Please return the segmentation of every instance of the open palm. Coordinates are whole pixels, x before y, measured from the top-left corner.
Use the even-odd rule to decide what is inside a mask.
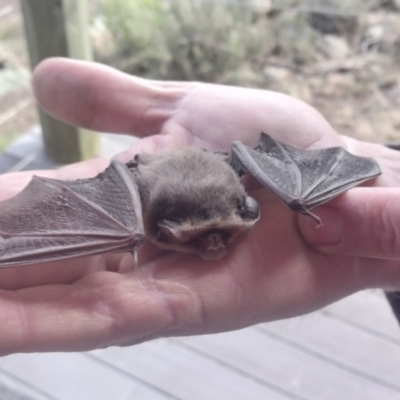
[[[140,266],[135,269],[130,254],[111,254],[10,269],[0,270],[0,354],[25,351],[85,350],[113,345],[127,345],[162,336],[207,333],[235,329],[261,322],[307,313],[377,282],[376,261],[357,257],[325,256],[309,248],[298,233],[295,215],[270,193],[250,180],[248,193],[260,203],[262,216],[255,228],[237,240],[224,259],[206,263],[195,256],[162,252],[147,244],[140,254]],[[39,65],[34,77],[34,92],[39,102],[46,111],[65,122],[95,130],[134,134],[143,138],[135,147],[117,157],[126,162],[137,152],[151,152],[192,145],[213,150],[227,150],[233,140],[239,139],[248,144],[256,144],[260,131],[266,131],[275,138],[301,148],[314,148],[341,145],[349,147],[353,153],[376,157],[385,173],[375,184],[386,185],[395,184],[397,173],[387,161],[386,150],[381,146],[361,143],[338,135],[314,109],[297,100],[281,94],[264,91],[197,83],[157,82],[131,77],[101,65],[58,59],[53,59]],[[44,171],[39,174],[60,179],[72,179],[92,176],[104,169],[109,160],[96,159],[63,168],[57,171]],[[0,176],[1,200],[16,194],[31,179],[31,172]],[[379,261],[382,274],[393,267],[390,261]]]

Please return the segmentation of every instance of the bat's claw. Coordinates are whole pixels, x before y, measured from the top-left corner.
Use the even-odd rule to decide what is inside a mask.
[[[308,210],[307,209],[303,209],[301,212],[305,215],[306,215],[312,218],[317,224],[316,228],[320,228],[323,224],[321,219],[316,215],[312,213]]]

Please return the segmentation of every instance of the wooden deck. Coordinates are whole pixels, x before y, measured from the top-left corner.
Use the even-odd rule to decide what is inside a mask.
[[[0,399],[115,400],[156,400],[179,399],[183,400],[246,399],[286,400],[291,399],[314,400],[336,400],[340,399],[363,400],[392,400],[400,398],[400,331],[383,296],[378,292],[364,292],[352,296],[316,313],[298,318],[261,325],[230,333],[184,338],[163,339],[126,348],[113,348],[85,353],[22,354],[3,357],[0,361]]]
[[[164,400],[169,399],[192,400],[223,400],[227,399],[278,400],[298,399],[305,400],[400,400],[400,330],[381,291],[370,291],[359,293],[308,316],[261,325],[230,333],[184,338],[162,339],[127,348],[113,348],[85,353],[19,354],[0,358],[0,400]],[[24,169],[50,167],[43,159],[39,132],[33,132],[6,151],[0,159],[0,172],[10,168]],[[103,148],[113,154],[128,146],[127,139],[106,135],[102,138]]]

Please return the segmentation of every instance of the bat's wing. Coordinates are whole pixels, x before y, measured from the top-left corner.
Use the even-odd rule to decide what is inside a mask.
[[[270,136],[262,133],[261,142],[256,148],[252,149],[239,142],[234,142],[232,148],[232,155],[231,162],[234,169],[239,172],[243,170],[251,174],[272,191],[293,210],[309,214],[309,210],[331,199],[337,195],[366,180],[373,178],[381,173],[379,166],[373,159],[353,155],[340,147],[336,147],[319,150],[305,150],[297,149],[273,140]]]
[[[102,173],[94,178],[74,181],[62,181],[38,177],[34,177],[27,187],[15,197],[0,203],[0,267],[37,263],[108,252],[132,251],[143,242],[144,236],[140,197],[131,173],[125,165],[113,160],[110,166]]]

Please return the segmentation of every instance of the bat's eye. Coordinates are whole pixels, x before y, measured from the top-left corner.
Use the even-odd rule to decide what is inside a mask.
[[[248,196],[247,196],[241,206],[240,205],[239,213],[243,218],[248,219],[255,220],[259,218],[260,212],[259,206],[257,202],[252,198]]]

